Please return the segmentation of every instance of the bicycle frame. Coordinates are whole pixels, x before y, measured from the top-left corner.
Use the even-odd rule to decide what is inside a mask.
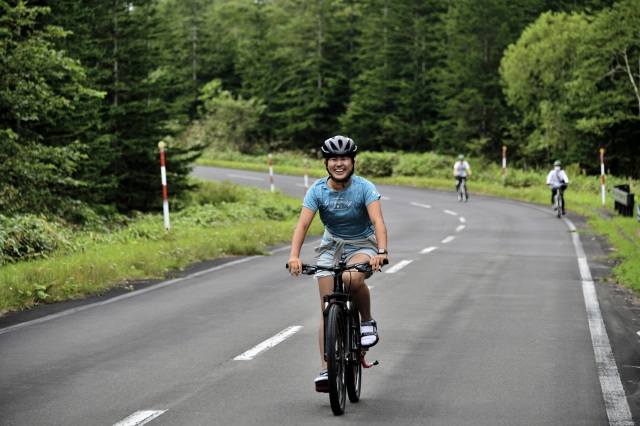
[[[357,318],[357,324],[352,324],[352,311],[356,309],[350,295],[345,289],[343,278],[343,273],[350,270],[354,270],[358,272],[371,272],[370,265],[366,262],[350,265],[348,265],[344,262],[340,262],[337,266],[329,267],[328,268],[315,266],[316,270],[330,270],[333,274],[334,290],[323,298],[324,303],[325,333],[325,339],[327,335],[326,330],[327,321],[326,320],[331,305],[338,305],[342,311],[345,322],[345,353],[347,357],[347,363],[352,364],[360,362],[364,368],[369,368],[378,364],[378,360],[371,363],[366,362],[364,358],[366,349],[360,347],[359,341],[355,343],[352,337],[355,332],[360,332],[354,328],[359,327],[359,318]],[[326,362],[328,355],[328,346],[326,340],[324,348],[324,357]]]
[[[328,364],[329,394],[332,410],[336,416],[344,413],[346,397],[352,402],[358,402],[360,398],[362,374],[362,368],[368,368],[378,364],[378,360],[371,363],[365,362],[365,355],[368,349],[361,346],[360,335],[360,315],[348,292],[345,288],[343,274],[348,271],[367,273],[372,271],[371,265],[367,262],[347,265],[344,261],[336,265],[328,267],[316,265],[302,264],[302,274],[311,275],[318,271],[329,271],[333,274],[334,287],[333,291],[323,297],[324,307],[323,313],[324,319],[324,359]],[[382,264],[389,264],[386,258]]]
[[[460,183],[458,186],[458,192],[457,190],[458,196],[458,200],[461,201],[467,201],[466,181],[466,177],[460,177]]]
[[[556,200],[556,213],[558,218],[562,218],[562,212],[564,209],[564,190],[561,186],[557,189]]]

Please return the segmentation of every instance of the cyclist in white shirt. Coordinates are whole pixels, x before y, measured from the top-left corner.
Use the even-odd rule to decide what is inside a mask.
[[[569,179],[566,173],[562,168],[562,163],[559,161],[554,161],[554,169],[549,172],[546,179],[546,184],[550,186],[551,192],[551,202],[552,206],[555,205],[555,197],[559,190],[564,191],[569,183]],[[566,198],[563,204],[563,209],[562,213],[564,216],[565,212]]]
[[[453,175],[456,179],[456,192],[458,191],[461,183],[464,179],[466,185],[466,177],[472,174],[469,163],[465,159],[464,155],[458,155],[458,161],[455,162],[453,168]]]

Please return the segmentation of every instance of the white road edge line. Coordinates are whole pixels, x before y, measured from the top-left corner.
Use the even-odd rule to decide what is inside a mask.
[[[398,262],[394,265],[385,271],[385,273],[394,273],[398,271],[412,262],[412,260],[401,260],[403,261]]]
[[[154,410],[156,411],[148,410],[143,411],[138,411],[130,416],[119,422],[113,426],[139,426],[143,425],[156,418],[168,410]]]
[[[610,343],[602,316],[593,280],[579,236],[573,223],[565,217],[565,222],[572,232],[572,238],[578,261],[582,282],[582,288],[595,358],[607,413],[609,420],[609,424],[618,426],[627,425],[632,426],[634,423],[611,348]]]
[[[444,213],[455,216],[458,216],[458,213],[454,211],[448,210],[444,210],[443,209]]]
[[[283,341],[300,330],[303,326],[291,326],[268,339],[251,349],[247,351],[242,354],[235,357],[234,360],[252,360],[256,356],[261,353],[275,346]]]
[[[448,237],[441,241],[441,243],[445,244],[450,242],[454,240],[456,238],[453,236],[448,236]]]

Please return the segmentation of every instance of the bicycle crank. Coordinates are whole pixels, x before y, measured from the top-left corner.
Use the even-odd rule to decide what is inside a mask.
[[[370,368],[374,366],[379,364],[380,363],[376,360],[372,363],[368,363],[365,359],[366,349],[363,348],[361,353],[362,357],[362,366],[365,368]]]

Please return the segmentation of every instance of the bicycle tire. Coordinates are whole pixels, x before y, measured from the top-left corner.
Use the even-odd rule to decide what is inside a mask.
[[[360,318],[359,313],[353,305],[350,311],[350,329],[349,334],[351,342],[350,348],[351,354],[349,361],[347,364],[346,379],[346,383],[347,391],[350,402],[355,403],[359,401],[361,392],[362,382],[362,363],[360,325]]]
[[[346,385],[345,381],[346,371],[345,343],[344,328],[344,318],[342,310],[339,306],[334,304],[330,306],[326,320],[325,335],[325,342],[327,357],[329,392],[330,402],[332,410],[335,415],[340,415],[344,413],[346,402]]]
[[[561,218],[562,215],[563,203],[562,197],[561,190],[558,190],[557,196],[556,199],[556,212],[557,218]]]

